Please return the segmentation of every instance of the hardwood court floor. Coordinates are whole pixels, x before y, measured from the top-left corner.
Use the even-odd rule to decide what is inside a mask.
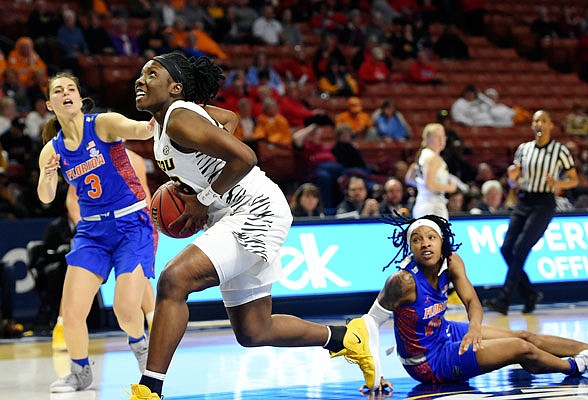
[[[385,377],[394,383],[394,392],[382,395],[362,395],[358,390],[363,381],[358,365],[349,364],[342,358],[330,359],[326,351],[319,348],[242,348],[236,342],[225,320],[212,323],[191,324],[186,335],[173,359],[164,388],[165,400],[194,399],[360,399],[364,398],[423,399],[551,399],[588,399],[588,377],[566,378],[563,374],[531,375],[518,367],[506,368],[472,379],[468,384],[433,386],[420,384],[408,376],[394,355],[386,356],[384,351],[395,343],[392,329],[388,322],[381,330],[381,351]],[[124,391],[131,382],[137,382],[139,377],[137,365],[120,331],[91,335],[91,358],[94,363],[94,381],[93,390],[68,394],[49,394],[48,386],[59,375],[68,372],[69,360],[65,353],[52,353],[49,338],[28,338],[0,341],[0,399],[55,400],[127,400],[129,396]],[[523,316],[519,307],[513,308],[507,317],[491,312],[485,314],[484,323],[488,324],[563,336],[588,342],[588,303],[540,305],[534,315]],[[449,311],[450,318],[461,320],[465,318],[463,309]],[[318,322],[343,323],[348,316]]]

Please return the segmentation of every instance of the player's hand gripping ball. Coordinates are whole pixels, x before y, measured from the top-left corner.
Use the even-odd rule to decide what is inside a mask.
[[[200,229],[194,226],[180,233],[184,226],[182,222],[170,227],[170,224],[178,218],[184,211],[185,206],[183,201],[177,193],[177,189],[174,185],[172,181],[168,181],[160,186],[153,194],[150,207],[152,220],[156,228],[165,235],[174,238],[185,238],[194,235]]]

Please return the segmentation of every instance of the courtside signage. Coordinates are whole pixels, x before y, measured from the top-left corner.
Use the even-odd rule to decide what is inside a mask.
[[[381,270],[398,251],[388,238],[395,227],[375,220],[367,221],[350,220],[333,223],[324,223],[293,225],[280,254],[283,272],[282,279],[273,286],[272,295],[276,297],[287,296],[306,296],[379,291],[388,275],[396,269],[392,265],[385,271]],[[554,217],[542,239],[538,242],[529,256],[525,269],[533,283],[580,281],[588,280],[588,216],[561,216]],[[465,262],[468,275],[473,285],[477,287],[503,285],[507,269],[499,249],[508,226],[508,217],[482,219],[478,218],[452,219],[452,228],[456,235],[456,240],[462,243],[459,252]],[[158,277],[166,263],[194,239],[172,239],[160,234],[155,270]],[[219,288],[212,288],[203,292],[190,294],[189,302],[221,300]],[[110,279],[101,289],[105,307],[111,307],[114,293],[114,279]]]

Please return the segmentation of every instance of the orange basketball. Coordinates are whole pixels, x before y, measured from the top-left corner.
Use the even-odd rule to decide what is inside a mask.
[[[152,220],[156,228],[165,235],[174,238],[185,238],[193,235],[197,232],[192,228],[180,234],[180,232],[184,225],[184,222],[170,227],[171,222],[175,221],[184,211],[184,204],[182,200],[177,194],[173,182],[169,181],[160,186],[153,194],[150,207]]]

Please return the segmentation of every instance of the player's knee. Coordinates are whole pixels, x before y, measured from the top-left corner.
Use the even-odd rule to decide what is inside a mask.
[[[518,361],[532,361],[536,359],[537,355],[537,347],[533,344],[523,339],[519,338],[514,342],[512,352],[513,350],[513,354],[516,354]]]
[[[139,309],[138,304],[136,307],[132,306],[131,307],[129,303],[125,303],[121,304],[116,302],[113,305],[113,311],[116,317],[118,322],[120,326],[125,326],[132,321],[135,317]]]
[[[524,330],[517,330],[519,331],[514,331],[517,337],[518,337],[526,341],[534,343],[535,339],[537,335],[531,332]]]
[[[158,280],[157,291],[157,295],[161,298],[169,298],[173,297],[182,296],[185,289],[185,282],[182,282],[181,276],[175,268],[165,268],[162,272]]]
[[[235,336],[237,341],[241,346],[246,347],[256,347],[263,346],[268,344],[262,332],[258,329],[247,329],[243,329],[235,330]]]

